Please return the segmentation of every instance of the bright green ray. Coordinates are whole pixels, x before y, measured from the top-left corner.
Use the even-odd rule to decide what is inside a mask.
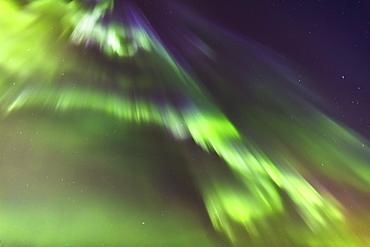
[[[218,155],[225,160],[245,187],[241,191],[218,183],[203,186],[204,199],[211,219],[216,229],[223,231],[235,242],[232,224],[237,223],[243,225],[247,231],[254,235],[263,234],[257,231],[256,220],[260,220],[269,215],[283,212],[284,208],[277,190],[273,183],[286,192],[295,204],[300,215],[312,230],[319,229],[337,222],[341,222],[342,216],[340,209],[333,199],[327,200],[328,195],[318,193],[306,180],[293,170],[284,171],[280,170],[261,152],[255,148],[249,149],[242,143],[249,143],[242,138],[233,125],[220,113],[203,113],[196,111],[195,115],[187,113],[182,114],[169,106],[165,107],[165,111],[158,109],[155,104],[144,101],[125,100],[123,96],[104,95],[99,92],[75,89],[55,90],[24,91],[8,108],[8,114],[18,109],[46,106],[57,111],[86,110],[102,111],[121,120],[158,124],[166,128],[177,137],[184,137],[189,135],[201,146],[207,150],[215,150]],[[204,126],[208,127],[204,133]]]

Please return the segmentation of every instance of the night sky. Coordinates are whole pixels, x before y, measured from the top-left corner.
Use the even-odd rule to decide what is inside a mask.
[[[370,76],[369,67],[370,47],[369,43],[370,35],[370,3],[366,1],[245,1],[238,0],[228,1],[189,1],[182,1],[190,6],[209,21],[217,25],[221,25],[237,35],[250,38],[272,49],[287,58],[293,60],[298,67],[305,70],[302,80],[309,80],[309,84],[320,97],[323,109],[340,121],[350,126],[370,138],[369,101],[369,86]],[[167,15],[176,15],[171,5],[171,1],[167,1],[165,7],[157,8],[148,1],[139,1],[143,7],[150,5],[149,15],[154,12],[159,23],[165,27],[172,18]],[[166,35],[166,31],[162,31],[161,35]],[[155,13],[151,8],[156,9]]]
[[[265,247],[361,247],[370,245],[370,5],[367,1],[265,1],[155,0],[100,1],[94,0],[57,1],[47,0],[0,1],[0,246],[144,246]]]

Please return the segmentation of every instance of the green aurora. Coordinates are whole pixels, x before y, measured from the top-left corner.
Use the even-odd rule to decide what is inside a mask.
[[[340,188],[346,188],[361,197],[369,193],[369,141],[327,116],[305,98],[284,94],[285,86],[273,86],[270,81],[280,82],[281,78],[274,78],[275,72],[262,83],[271,86],[271,91],[252,86],[249,97],[263,97],[263,103],[252,105],[236,104],[235,109],[241,120],[237,121],[220,103],[221,99],[204,83],[196,71],[177,59],[162,42],[136,7],[129,7],[135,21],[122,24],[113,21],[104,26],[101,22],[102,17],[114,11],[113,3],[107,1],[90,9],[75,1],[58,1],[40,0],[24,4],[3,0],[0,4],[1,49],[0,60],[0,113],[2,118],[0,135],[0,239],[8,246],[272,246],[314,246],[357,247],[370,245],[369,213],[363,204],[351,209],[345,202],[347,198],[335,192]],[[164,175],[159,175],[162,162],[167,162],[174,171],[186,170],[195,204],[187,204],[188,190],[182,195],[170,189],[165,193],[159,184]],[[229,78],[226,74],[205,63],[203,66],[211,78]],[[217,50],[204,46],[199,50],[203,56],[217,61]],[[257,70],[275,70],[260,61]],[[239,51],[252,59],[248,51]],[[117,151],[109,146],[121,146]],[[240,80],[249,78],[246,73]],[[235,100],[244,95],[236,95]]]

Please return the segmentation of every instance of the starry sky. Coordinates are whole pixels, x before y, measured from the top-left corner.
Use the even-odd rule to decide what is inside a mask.
[[[370,77],[369,66],[370,49],[369,45],[370,33],[369,15],[370,11],[370,3],[366,1],[248,1],[189,1],[183,1],[213,23],[226,27],[229,31],[245,37],[249,37],[278,52],[283,56],[293,60],[298,67],[306,69],[306,73],[302,75],[302,81],[308,80],[311,87],[315,88],[315,92],[323,100],[321,107],[340,121],[369,137],[370,133],[369,106],[369,85]],[[165,26],[171,21],[169,15],[177,15],[168,0],[166,7],[159,9],[154,13],[158,18],[158,22]],[[143,7],[150,5],[149,1],[141,1]],[[161,35],[167,35],[165,30]]]
[[[370,4],[365,1],[265,1],[156,0],[100,1],[0,0],[0,133],[0,246],[167,246],[242,247],[247,246],[360,247],[370,245],[370,140],[370,36]]]

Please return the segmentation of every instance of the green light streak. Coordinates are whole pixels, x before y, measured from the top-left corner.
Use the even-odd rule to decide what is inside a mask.
[[[86,13],[77,24],[71,36],[71,41],[77,45],[94,43],[99,45],[100,47],[108,56],[131,57],[135,56],[139,49],[150,52],[152,45],[151,40],[148,35],[144,30],[136,28],[124,28],[116,24],[110,24],[106,27],[100,25],[101,19],[105,13],[105,11],[100,9],[96,9],[91,13]]]
[[[284,213],[284,208],[278,191],[274,184],[286,192],[292,200],[296,206],[297,210],[308,226],[313,230],[326,226],[332,222],[341,222],[343,217],[336,202],[325,194],[319,194],[306,180],[293,170],[284,172],[280,170],[261,152],[255,148],[249,149],[243,144],[242,138],[233,125],[221,114],[203,114],[198,111],[195,115],[189,112],[181,114],[169,106],[163,107],[164,111],[158,109],[154,103],[138,100],[134,101],[126,99],[122,96],[106,95],[96,91],[88,91],[81,89],[49,90],[25,91],[7,107],[8,114],[19,109],[45,107],[61,112],[76,110],[80,111],[89,110],[104,112],[120,120],[156,124],[168,129],[176,137],[192,136],[196,143],[208,151],[214,150],[222,158],[226,161],[232,171],[244,186],[242,190],[222,185],[217,182],[202,186],[203,195],[210,218],[215,228],[226,233],[234,241],[238,241],[233,232],[233,224],[239,224],[245,226],[245,230],[256,236],[261,235],[255,223],[270,215]]]

